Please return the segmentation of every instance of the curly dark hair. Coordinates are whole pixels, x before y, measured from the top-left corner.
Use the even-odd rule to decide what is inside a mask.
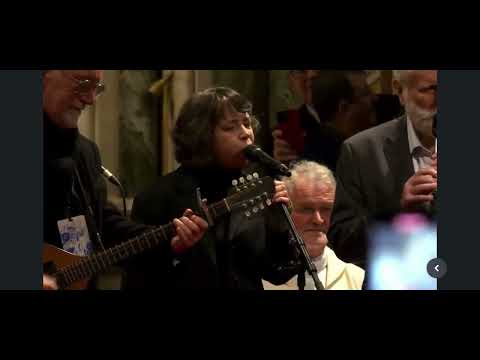
[[[175,156],[178,162],[186,167],[200,168],[214,165],[215,161],[213,150],[213,137],[215,128],[221,119],[223,119],[227,110],[243,113],[247,113],[250,115],[254,132],[258,129],[259,123],[252,113],[252,104],[248,99],[234,90],[226,87],[216,87],[199,92],[192,96],[183,106],[181,110],[174,129],[172,135],[175,147]]]

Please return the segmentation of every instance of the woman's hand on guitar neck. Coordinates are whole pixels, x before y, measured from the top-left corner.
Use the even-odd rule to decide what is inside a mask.
[[[203,219],[194,214],[192,210],[187,209],[184,213],[182,218],[173,220],[173,223],[175,226],[177,234],[172,240],[171,244],[173,251],[177,254],[181,253],[195,245],[199,241],[203,238],[204,235],[208,228],[208,223]]]
[[[43,290],[58,290],[58,287],[54,278],[48,275],[44,274],[43,277]]]
[[[272,200],[273,203],[284,203],[288,208],[292,208],[291,200],[290,200],[286,185],[283,181],[279,181],[275,180],[274,185],[275,183],[275,192],[274,196]]]

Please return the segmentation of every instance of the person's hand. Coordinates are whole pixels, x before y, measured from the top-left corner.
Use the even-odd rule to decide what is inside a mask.
[[[43,290],[58,290],[58,286],[54,278],[48,275],[44,274],[43,275]]]
[[[173,220],[176,230],[176,236],[172,240],[171,244],[173,251],[177,254],[181,253],[195,245],[204,235],[208,228],[208,224],[205,220],[198,216],[194,214],[191,209],[187,209],[184,213],[182,218]]]
[[[292,148],[289,143],[282,138],[283,134],[282,131],[277,129],[273,131],[272,135],[274,140],[273,146],[274,158],[279,161],[283,163],[287,163],[294,160],[298,160],[299,156]]]
[[[294,212],[293,211],[293,205],[290,199],[285,183],[281,181],[276,180],[274,181],[275,191],[271,203],[266,202],[271,207],[271,211],[267,211],[265,215],[270,229],[275,233],[282,233],[287,232],[289,228],[287,222],[283,221],[278,221],[280,216],[284,217],[279,213],[283,213],[283,208],[280,207],[280,205],[285,205],[290,213]],[[277,205],[274,208],[273,205]]]
[[[272,198],[272,203],[283,203],[288,206],[291,211],[292,206],[288,193],[286,186],[284,183],[285,182],[274,180],[275,186],[275,193],[273,199]]]
[[[400,204],[403,210],[412,210],[417,206],[422,204],[431,202],[434,198],[433,194],[437,189],[437,181],[436,158],[434,159],[435,167],[424,168],[420,170],[405,183]]]

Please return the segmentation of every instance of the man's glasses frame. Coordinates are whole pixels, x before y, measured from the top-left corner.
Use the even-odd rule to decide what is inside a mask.
[[[73,79],[75,83],[74,90],[77,94],[82,95],[87,95],[93,92],[94,92],[96,97],[97,97],[101,94],[106,90],[106,86],[102,82],[94,81],[90,79],[81,79],[71,78]]]

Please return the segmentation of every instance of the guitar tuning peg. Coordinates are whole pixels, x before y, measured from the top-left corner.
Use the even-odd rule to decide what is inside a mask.
[[[250,211],[246,211],[245,214],[248,219],[251,215],[251,212]]]
[[[271,206],[272,202],[270,199],[267,199],[266,202],[267,206]]]
[[[232,183],[232,185],[236,187],[238,185],[238,181],[237,180],[233,180]]]
[[[247,175],[246,179],[248,180],[246,181],[252,181],[253,180],[253,176],[251,175]]]
[[[244,184],[245,182],[245,178],[244,177],[240,177],[239,182],[241,183],[239,184]]]
[[[255,206],[253,209],[253,213],[255,213],[256,214],[259,210],[259,208]]]
[[[259,177],[259,175],[256,171],[254,174],[253,172],[253,177],[254,179],[258,179]]]
[[[261,202],[259,206],[261,210],[264,210],[265,208],[265,206],[263,202],[262,203]]]

